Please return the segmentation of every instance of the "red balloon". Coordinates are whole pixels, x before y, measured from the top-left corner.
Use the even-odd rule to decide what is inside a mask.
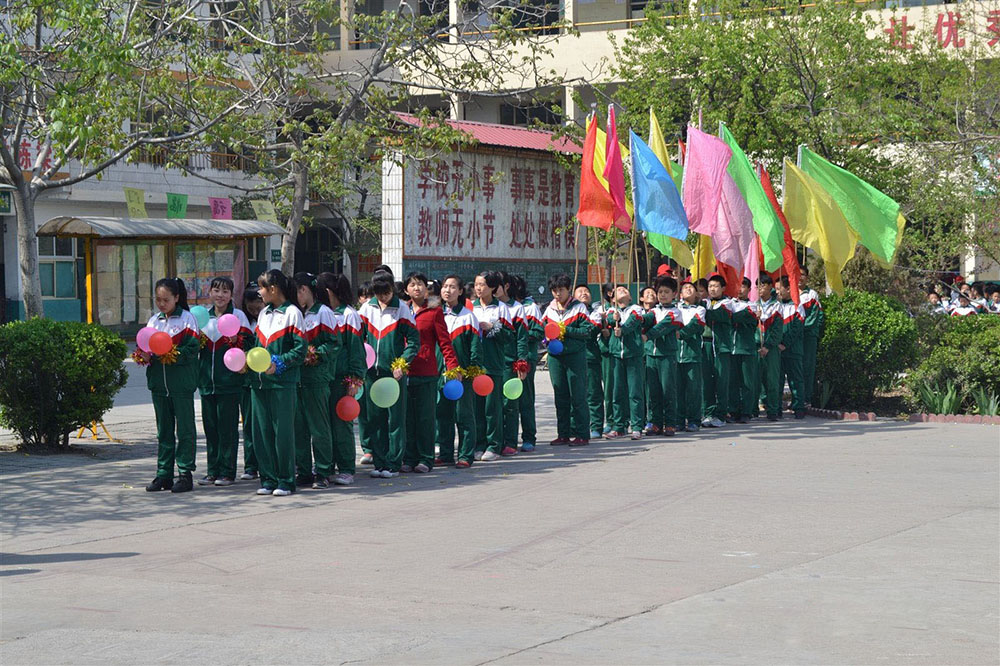
[[[494,385],[494,381],[486,374],[477,376],[473,380],[473,391],[480,396],[487,396],[493,391]]]
[[[551,322],[545,326],[544,331],[545,337],[550,340],[559,338],[561,330],[559,324]]]
[[[336,414],[341,420],[350,422],[357,418],[360,412],[360,406],[358,402],[354,397],[348,396],[344,396],[338,400],[336,407]]]
[[[172,338],[166,332],[158,331],[151,336],[148,343],[151,353],[158,355],[164,355],[170,352],[173,346]]]

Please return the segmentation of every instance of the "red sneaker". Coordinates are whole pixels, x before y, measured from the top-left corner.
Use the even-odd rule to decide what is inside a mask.
[[[472,464],[471,462],[464,460],[459,460],[455,465],[456,467],[461,469],[470,468]]]
[[[516,448],[510,447],[504,447],[501,451],[501,456],[508,457],[516,455],[518,452]]]
[[[606,434],[605,438],[610,440],[620,438],[625,436],[625,433],[618,431],[613,430]]]
[[[550,445],[567,445],[571,441],[567,438],[560,437],[550,441]]]
[[[572,447],[588,445],[589,443],[589,439],[587,439],[576,437],[567,444]]]
[[[674,436],[675,434],[675,429],[674,427],[666,426],[668,427],[664,427],[662,432],[662,436]]]
[[[455,464],[454,461],[449,460],[447,461],[439,458],[435,458],[433,463],[435,467],[445,466],[449,466]]]
[[[652,426],[646,429],[645,433],[646,435],[655,436],[661,435],[663,431],[659,426]]]

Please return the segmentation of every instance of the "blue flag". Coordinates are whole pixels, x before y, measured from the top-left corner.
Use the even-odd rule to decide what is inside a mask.
[[[689,223],[677,187],[660,160],[648,145],[632,131],[630,132],[632,171],[635,213],[634,217],[638,229],[682,240],[687,239]]]

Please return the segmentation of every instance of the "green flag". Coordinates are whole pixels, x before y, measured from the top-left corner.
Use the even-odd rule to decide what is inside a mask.
[[[886,264],[891,264],[902,236],[905,220],[899,212],[899,204],[855,175],[829,162],[803,146],[801,150],[800,168],[822,186],[838,206],[849,224],[860,236],[860,243]]]
[[[764,269],[769,272],[777,271],[783,264],[782,253],[785,245],[784,228],[762,187],[755,171],[748,159],[726,126],[720,123],[720,137],[731,149],[732,153],[727,172],[733,179],[752,214],[754,229],[759,237],[764,260]]]
[[[188,194],[168,193],[166,194],[167,200],[167,219],[184,219],[186,215],[188,200]]]

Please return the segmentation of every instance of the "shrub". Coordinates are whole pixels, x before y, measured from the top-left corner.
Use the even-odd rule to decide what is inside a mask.
[[[58,446],[73,429],[100,419],[112,406],[114,397],[127,381],[127,374],[123,364],[127,351],[124,341],[117,335],[98,325],[36,318],[23,322],[14,322],[0,327],[0,424],[15,431],[24,446],[43,444]]]
[[[844,296],[833,295],[823,299],[825,326],[818,348],[816,374],[817,380],[829,393],[830,406],[836,408],[870,408],[875,392],[892,388],[900,374],[911,365],[915,358],[916,328],[900,302],[875,294],[847,289]]]
[[[950,383],[957,387],[962,411],[988,410],[991,399],[1000,396],[1000,317],[988,315],[965,317],[949,317],[935,346],[908,377],[906,383],[918,406],[929,408],[919,400],[920,387],[933,387],[940,392]]]

